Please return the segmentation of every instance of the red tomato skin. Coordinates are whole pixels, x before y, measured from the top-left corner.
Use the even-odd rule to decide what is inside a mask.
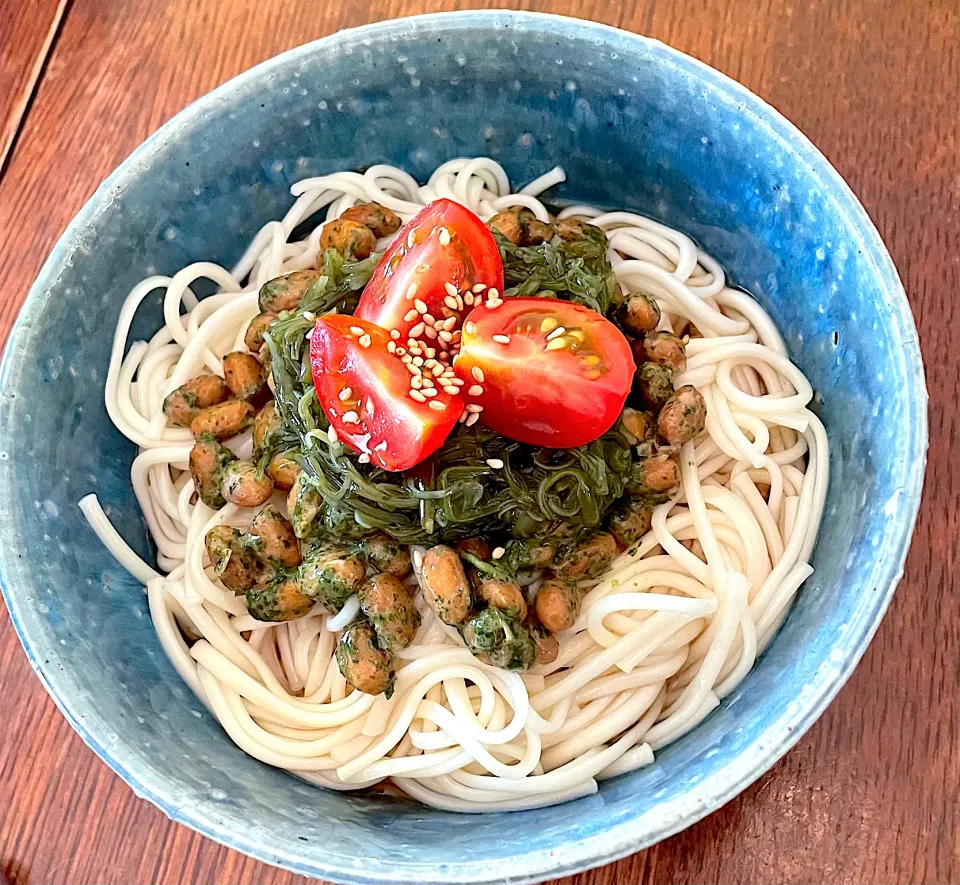
[[[355,315],[389,330],[397,329],[405,342],[409,330],[422,320],[420,316],[407,317],[418,299],[427,306],[426,312],[438,320],[454,315],[458,317],[455,328],[459,328],[462,316],[444,303],[448,293],[444,285],[451,282],[462,296],[479,283],[503,293],[503,269],[496,241],[488,228],[473,212],[447,198],[430,203],[399,231],[378,265],[363,292]],[[444,229],[451,238],[445,246],[440,240]],[[412,285],[416,290],[408,297]],[[471,309],[466,305],[464,315]]]
[[[388,352],[389,335],[386,330],[353,316],[332,314],[317,319],[310,342],[310,364],[318,399],[339,440],[356,452],[369,455],[370,463],[389,471],[403,471],[415,466],[441,447],[463,411],[464,399],[441,392],[433,399],[445,403],[447,409],[439,411],[409,396],[411,375],[398,357]],[[360,345],[363,335],[370,335],[370,346]],[[351,411],[356,414],[357,422],[343,420]],[[352,393],[341,401],[340,395],[348,386]],[[374,407],[372,413],[367,407],[371,402]]]
[[[569,448],[584,445],[603,435],[618,419],[631,388],[635,365],[629,342],[617,328],[598,313],[575,303],[543,298],[507,298],[499,308],[477,307],[467,317],[455,366],[458,376],[465,380],[466,401],[483,406],[479,420],[490,429],[517,441],[550,448]],[[547,335],[560,325],[585,331],[585,346],[567,336],[568,347],[546,351]],[[541,332],[541,323],[551,317],[558,325]],[[509,336],[509,343],[493,342],[493,334]],[[484,381],[478,381],[474,368],[479,369]],[[599,355],[599,362],[585,363]]]

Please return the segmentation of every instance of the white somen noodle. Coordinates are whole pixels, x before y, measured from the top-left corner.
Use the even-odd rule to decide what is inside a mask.
[[[447,161],[421,187],[403,170],[382,165],[300,181],[291,189],[297,200],[284,218],[264,226],[232,270],[201,261],[170,277],[154,275],[134,288],[121,309],[105,386],[110,420],[141,450],[132,467],[132,486],[158,550],[156,571],[123,543],[92,494],[80,503],[92,527],[121,564],[147,587],[150,611],[162,646],[177,671],[239,747],[256,758],[332,790],[360,789],[388,778],[411,797],[444,810],[476,812],[535,808],[591,794],[600,780],[650,764],[655,750],[694,728],[740,683],[779,626],[806,577],[827,490],[828,450],[824,428],[808,407],[812,387],[790,360],[774,323],[750,295],[728,286],[722,268],[685,235],[639,215],[571,205],[559,215],[588,220],[607,231],[615,274],[624,292],[646,292],[662,308],[661,329],[684,335],[693,325],[701,336],[689,339],[687,369],[674,383],[696,385],[707,403],[707,429],[680,450],[681,487],[671,500],[655,508],[651,531],[587,588],[575,627],[561,634],[559,659],[520,675],[479,662],[417,596],[423,620],[413,644],[396,655],[396,691],[390,699],[355,692],[339,672],[334,654],[340,633],[358,609],[356,597],[334,618],[318,606],[305,617],[282,623],[262,623],[248,615],[244,600],[222,587],[207,560],[203,537],[215,525],[249,526],[250,514],[230,504],[216,512],[195,499],[186,461],[193,442],[189,430],[168,425],[161,407],[165,395],[200,372],[222,373],[221,356],[244,345],[244,332],[258,312],[257,293],[264,281],[316,264],[321,223],[303,241],[288,240],[295,227],[321,209],[332,220],[358,201],[379,201],[406,221],[428,202],[443,197],[463,203],[485,220],[507,207],[523,205],[547,221],[540,193],[565,179],[562,169],[552,170],[514,194],[503,168],[488,158]],[[150,340],[127,343],[132,318],[143,298],[160,289],[165,322]],[[199,301],[191,287],[200,280],[213,281],[219,292]],[[228,443],[243,456],[249,456],[249,434]]]

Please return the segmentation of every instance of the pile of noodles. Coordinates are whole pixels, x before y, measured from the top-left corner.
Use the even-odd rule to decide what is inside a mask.
[[[723,269],[683,234],[640,216],[571,205],[559,216],[587,219],[607,232],[615,277],[624,291],[654,296],[663,313],[660,328],[683,335],[692,325],[700,335],[687,343],[688,366],[675,385],[695,384],[708,404],[706,429],[680,451],[682,486],[673,499],[655,508],[651,531],[588,587],[576,626],[561,635],[558,660],[518,674],[483,664],[466,649],[455,630],[442,624],[416,595],[424,619],[412,645],[396,654],[397,686],[391,699],[359,693],[346,684],[333,657],[340,631],[355,613],[351,603],[335,618],[318,607],[304,618],[284,623],[259,623],[247,613],[244,601],[219,584],[205,555],[203,536],[215,525],[247,526],[253,514],[229,504],[217,512],[196,500],[187,464],[191,432],[167,424],[161,406],[165,395],[202,371],[222,374],[221,356],[243,347],[244,331],[256,313],[259,286],[278,275],[316,265],[322,219],[303,240],[290,241],[292,231],[324,207],[329,221],[358,201],[378,201],[407,220],[431,200],[447,196],[486,218],[518,204],[549,220],[538,194],[565,178],[556,168],[514,194],[502,167],[481,157],[445,162],[422,187],[401,169],[382,165],[300,181],[291,189],[297,200],[285,217],[262,228],[232,271],[207,261],[190,265],[172,277],[154,276],[136,286],[121,309],[106,384],[106,405],[112,421],[140,450],[131,470],[132,485],[157,549],[158,572],[144,562],[120,539],[92,494],[80,504],[97,533],[121,563],[144,584],[160,643],[180,675],[243,751],[322,786],[340,790],[363,788],[388,777],[408,795],[438,808],[467,812],[533,808],[596,792],[598,781],[651,763],[654,751],[695,727],[742,680],[783,619],[798,588],[812,572],[809,563],[828,487],[828,442],[821,422],[807,409],[813,390],[791,361],[771,319],[749,295],[727,286]],[[164,294],[164,324],[149,341],[127,342],[131,321],[142,299],[159,288]],[[251,456],[249,431],[227,443],[241,457]],[[199,301],[190,287],[205,278],[220,289]]]

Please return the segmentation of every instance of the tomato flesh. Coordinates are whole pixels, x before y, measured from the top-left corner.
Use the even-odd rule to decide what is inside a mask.
[[[332,314],[317,319],[310,342],[310,359],[314,385],[321,405],[340,440],[356,452],[369,457],[370,463],[390,471],[406,470],[425,459],[443,444],[464,408],[463,397],[449,395],[437,384],[435,396],[430,397],[416,391],[423,402],[411,395],[413,376],[399,357],[391,352],[392,339],[386,330],[354,316]],[[431,402],[441,403],[444,407],[430,406]]]
[[[364,290],[355,315],[389,330],[397,329],[405,342],[410,330],[422,322],[425,313],[436,322],[456,317],[446,331],[459,329],[463,317],[481,297],[472,290],[480,284],[501,294],[503,287],[503,270],[498,248],[491,232],[473,212],[447,198],[430,203],[400,230],[381,260]]]
[[[464,380],[467,401],[482,406],[480,420],[490,429],[521,442],[559,449],[583,445],[601,436],[617,421],[631,387],[636,365],[626,336],[600,314],[576,303],[544,298],[509,298],[493,309],[484,305],[474,309],[464,322],[460,352],[454,363],[456,373]]]

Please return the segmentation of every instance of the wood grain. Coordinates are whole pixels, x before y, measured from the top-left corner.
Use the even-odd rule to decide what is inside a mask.
[[[960,489],[960,385],[957,155],[958,151],[958,15],[953,0],[839,0],[829,3],[799,3],[794,0],[528,0],[515,7],[572,14],[655,36],[735,77],[784,112],[820,147],[861,197],[893,254],[917,317],[931,395],[930,454],[925,500],[902,584],[876,638],[850,682],[798,746],[747,792],[687,832],[621,862],[563,881],[583,885],[674,882],[951,882],[960,877],[958,849],[958,651],[960,647],[957,544]],[[0,187],[0,331],[4,336],[43,260],[64,227],[106,174],[150,132],[194,98],[261,59],[340,28],[414,12],[504,5],[466,0],[323,0],[305,5],[299,0],[73,0]],[[210,843],[138,799],[83,746],[33,678],[5,614],[0,616],[0,873],[13,882],[159,882],[288,883],[306,881]],[[10,32],[9,8],[0,5],[0,36]]]
[[[4,167],[37,84],[62,19],[68,0],[16,0],[0,9],[0,174]]]

